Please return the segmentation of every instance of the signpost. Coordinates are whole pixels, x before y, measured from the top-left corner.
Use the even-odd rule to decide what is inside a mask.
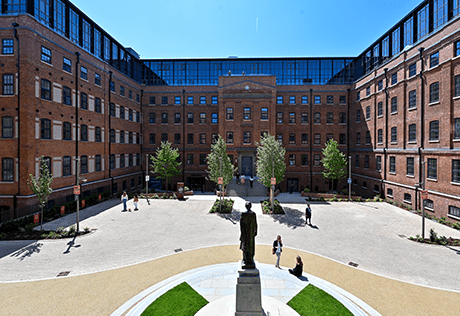
[[[65,212],[65,206],[61,206],[60,210],[60,214],[63,215]]]
[[[74,185],[74,190],[73,194],[76,195],[80,195],[80,185]]]

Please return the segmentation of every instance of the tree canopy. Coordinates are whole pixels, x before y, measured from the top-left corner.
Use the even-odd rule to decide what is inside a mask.
[[[171,142],[161,142],[160,148],[158,148],[153,156],[150,156],[152,171],[155,174],[160,178],[166,180],[166,191],[167,189],[168,179],[169,179],[180,174],[179,166],[182,164],[178,161],[179,155],[179,149],[171,147]]]
[[[338,144],[335,140],[331,139],[326,143],[326,147],[322,151],[323,155],[322,162],[324,169],[323,173],[323,177],[327,179],[339,180],[345,177],[347,173],[346,166],[347,168],[347,161],[346,157],[343,153],[338,150]]]
[[[226,186],[231,181],[236,170],[236,168],[230,160],[226,152],[226,144],[224,139],[219,135],[216,143],[211,146],[211,151],[207,158],[207,171],[209,175],[209,179],[217,184],[218,183],[218,179],[221,175],[223,179],[223,186]]]
[[[255,143],[258,145],[257,150],[257,159],[256,166],[258,181],[267,187],[271,187],[271,179],[273,176],[276,178],[276,182],[279,183],[284,180],[284,176],[286,168],[285,158],[285,154],[286,150],[282,146],[275,138],[275,137],[266,133],[261,137],[260,143]]]

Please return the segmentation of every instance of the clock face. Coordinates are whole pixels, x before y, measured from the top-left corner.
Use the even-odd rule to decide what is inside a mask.
[[[249,90],[249,86],[246,86],[245,89],[248,90]]]

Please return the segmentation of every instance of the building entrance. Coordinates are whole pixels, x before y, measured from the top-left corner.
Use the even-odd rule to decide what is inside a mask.
[[[287,191],[291,193],[294,192],[298,192],[298,178],[288,178],[287,181]]]
[[[253,176],[253,157],[249,156],[243,156],[242,159],[241,174],[246,176],[249,177]]]

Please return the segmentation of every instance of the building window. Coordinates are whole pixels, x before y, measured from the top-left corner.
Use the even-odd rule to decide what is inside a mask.
[[[115,143],[115,131],[114,129],[110,129],[109,134],[109,139],[110,143]]]
[[[206,154],[200,154],[199,159],[199,164],[202,165],[206,165]]]
[[[194,114],[190,112],[188,113],[187,114],[187,123],[189,124],[193,124],[194,122]]]
[[[96,171],[100,171],[102,170],[101,165],[101,155],[96,155],[95,158],[95,169]]]
[[[460,41],[458,41],[454,43],[454,56],[457,57],[455,56],[460,56]],[[456,0],[457,2],[457,12],[458,10],[457,14],[460,13],[460,1]]]
[[[205,124],[206,122],[206,113],[200,113],[200,114],[199,118],[200,124]]]
[[[41,139],[51,139],[51,121],[48,119],[41,119]]]
[[[391,97],[391,114],[397,113],[398,111],[398,106],[397,97],[393,97],[392,99]]]
[[[268,108],[261,108],[261,120],[268,120]]]
[[[168,117],[167,113],[163,113],[165,112],[161,113],[161,123],[163,124],[167,124],[168,122]]]
[[[330,142],[328,141],[332,139],[333,139],[333,134],[331,133],[327,133],[326,136],[326,143]]]
[[[156,116],[154,112],[150,112],[149,115],[149,124],[155,124],[156,118]],[[180,113],[179,115],[179,123],[180,121]]]
[[[226,107],[226,120],[233,120],[234,118],[234,111],[232,107],[228,107],[227,109]]]
[[[381,169],[381,158],[383,157],[379,156],[376,156],[376,171],[379,171],[380,173]]]
[[[439,82],[436,82],[430,85],[430,103],[438,102],[439,100]]]
[[[99,86],[101,86],[101,76],[99,74],[95,73],[95,84]]]
[[[370,145],[371,143],[371,136],[370,131],[366,131],[366,145]]]
[[[427,178],[430,179],[437,179],[437,159],[433,158],[428,158],[427,161],[427,166],[428,164],[427,171]]]
[[[321,96],[316,95],[315,97],[314,95],[314,103],[317,104],[321,104]]]
[[[189,96],[188,98],[187,96],[187,104],[191,105],[194,104],[194,97],[193,96]]]
[[[82,66],[81,65],[80,71],[80,75],[81,79],[87,80],[88,78],[88,72],[87,68],[86,68]]]
[[[125,154],[121,154],[120,157],[120,168],[124,168],[126,163],[126,161]]]
[[[188,133],[187,136],[187,144],[193,144],[194,142],[194,134],[192,133]]]
[[[149,99],[149,103],[150,105],[154,105],[155,104],[156,98],[154,96],[150,96]]]
[[[212,96],[212,100],[211,104],[218,104],[218,97],[216,96]]]
[[[416,90],[413,90],[409,92],[409,104],[408,108],[411,109],[416,108]]]
[[[429,9],[428,4],[423,7],[423,8],[419,10],[417,14],[418,26],[417,28],[418,32],[417,39],[419,40],[423,38],[428,34],[429,30]]]
[[[378,138],[377,136],[378,140],[378,143],[381,144],[383,143],[383,129],[378,129]]]
[[[63,140],[71,140],[71,123],[67,122],[64,122],[63,125]]]
[[[291,104],[295,104],[296,102],[296,97],[294,96],[290,96],[289,99],[289,103]]]
[[[321,122],[321,113],[317,112],[314,115],[314,123],[316,124],[320,124]]]
[[[308,104],[308,96],[302,96],[301,100],[302,104]]]
[[[393,143],[397,143],[397,127],[392,127],[391,130],[391,142]]]
[[[328,112],[326,117],[327,123],[328,124],[333,124],[333,114],[332,112]]]
[[[407,157],[406,160],[406,175],[413,176],[414,174],[414,158],[412,157]]]
[[[381,81],[378,81],[377,86],[378,91],[381,91],[383,88],[383,80],[379,80]]]
[[[315,133],[314,136],[314,144],[317,145],[321,145],[321,134],[319,133]]]
[[[63,104],[66,105],[71,105],[71,89],[68,87],[64,86],[63,89]]]
[[[202,144],[206,144],[206,134],[204,133],[200,133],[199,138],[199,143]]]
[[[430,55],[430,68],[432,68],[438,65],[439,63],[439,52],[437,52],[435,53]]]
[[[11,116],[3,116],[2,119],[2,138],[13,138],[13,117]]]
[[[281,133],[277,133],[276,137],[277,141],[281,144],[283,143],[283,134]]]
[[[88,130],[87,125],[82,124],[80,130],[80,140],[83,141],[88,141]]]
[[[113,154],[111,154],[109,160],[109,162],[110,166],[109,166],[111,170],[115,169],[115,155]]]
[[[243,143],[246,144],[250,144],[251,142],[251,132],[247,131],[244,131],[243,134]]]
[[[391,85],[393,85],[397,83],[397,73],[393,73],[395,74],[392,74],[391,79]]]
[[[81,174],[89,173],[88,172],[88,159],[86,155],[84,155],[80,157],[81,162],[80,167],[81,165],[81,171],[80,169]]]
[[[277,104],[283,104],[283,96],[277,96]]]
[[[460,207],[450,205],[449,207],[448,214],[452,216],[454,216],[460,218]]]
[[[423,205],[425,208],[426,209],[433,211],[434,209],[434,205],[433,201],[429,199],[425,199],[424,201],[423,199]]]
[[[410,124],[408,128],[408,141],[411,142],[415,142],[416,140],[416,124]]]
[[[111,103],[110,102],[109,107],[110,116],[115,117],[115,105],[114,103]]]
[[[69,73],[73,72],[71,70],[71,64],[72,66],[71,60],[65,57],[63,57],[63,70]]]
[[[119,142],[122,144],[126,143],[125,142],[125,132],[122,130],[120,130],[119,137]]]
[[[301,166],[308,166],[308,155],[306,154],[302,154],[301,157]]]
[[[366,96],[370,96],[370,90],[371,92],[370,86],[366,88]]]
[[[308,124],[308,113],[304,112],[301,115],[301,123],[304,124]]]
[[[387,196],[392,197],[393,197],[393,189],[388,188],[387,191]]]
[[[194,159],[193,154],[187,154],[187,165],[193,165],[193,161]]]
[[[346,134],[342,133],[340,133],[339,136],[339,145],[345,145],[346,143]]]
[[[332,95],[328,95],[327,98],[327,104],[333,104],[334,102],[334,97]]]
[[[218,113],[211,113],[211,123],[213,124],[217,124],[218,122]]]
[[[291,124],[295,124],[296,120],[295,113],[293,112],[292,111],[289,115],[289,123]]]
[[[360,132],[357,132],[356,137],[356,145],[360,145]]]
[[[166,96],[162,96],[161,99],[161,104],[163,105],[167,105],[168,103],[168,97]]]
[[[356,116],[356,121],[357,123],[361,121],[361,110],[359,109],[357,109]]]
[[[315,154],[314,157],[314,166],[317,167],[321,166],[321,156],[319,154]]]
[[[383,116],[383,102],[378,102],[377,107],[377,116],[379,117]]]
[[[410,65],[409,68],[409,77],[412,77],[416,75],[416,63],[414,63]]]
[[[124,87],[120,85],[120,94],[121,96],[125,96],[125,88]]]
[[[404,193],[404,202],[409,203],[411,203],[411,194],[407,193]]]
[[[206,104],[206,97],[204,96],[200,96],[200,104]]]
[[[346,122],[346,113],[344,112],[340,112],[339,115],[339,123],[341,124],[345,124]]]
[[[278,112],[277,115],[277,120],[276,120],[278,124],[283,124],[283,114],[282,112]]]
[[[460,118],[455,118],[454,121],[454,139],[460,139]]]
[[[70,23],[69,29],[70,27],[69,33],[70,40],[77,44],[79,44],[79,16],[74,10],[70,9],[69,10],[70,17],[69,21]]]
[[[452,162],[452,182],[456,183],[460,183],[460,160],[458,159],[453,159]]]
[[[49,81],[45,79],[41,79],[41,98],[47,100],[51,100],[51,85],[50,81]]]
[[[249,108],[244,108],[243,111],[243,120],[251,120],[251,109]]]
[[[366,108],[366,120],[370,120],[371,118],[371,108],[372,107],[368,106]]]
[[[140,98],[139,94],[136,94],[136,102],[139,103],[140,102]],[[131,97],[130,96],[130,98],[131,98]]]
[[[120,106],[120,116],[119,114],[120,119],[125,119],[125,108],[124,106]]]
[[[88,108],[88,101],[87,94],[82,92],[80,96],[80,105],[81,109],[87,110]]]
[[[112,81],[109,82],[110,90],[111,92],[115,92],[115,83]]]
[[[439,121],[435,120],[437,121],[431,121],[429,124],[430,131],[429,140],[432,141],[438,141],[439,139]]]
[[[289,166],[295,166],[296,164],[295,155],[293,154],[289,154]]]
[[[63,166],[62,170],[63,176],[70,176],[71,174],[71,157],[69,156],[64,156],[63,159]]]
[[[390,156],[389,163],[390,168],[389,171],[391,173],[395,173],[396,171],[396,160],[394,156]]]
[[[215,144],[217,142],[218,138],[218,134],[216,133],[212,133],[211,136],[211,144]]]
[[[2,54],[14,54],[14,43],[13,39],[2,39]]]
[[[3,78],[2,93],[4,95],[13,95],[14,93],[14,75],[12,74],[3,74]]]
[[[456,77],[455,75],[454,91],[454,96],[456,97],[460,96],[460,75],[457,75]]]
[[[231,144],[235,143],[234,142],[233,132],[226,132],[226,143]]]
[[[302,137],[301,143],[304,145],[308,145],[308,134],[306,133],[302,133],[301,137]]]
[[[128,95],[129,99],[132,100],[133,98],[133,94],[132,90],[129,90]],[[137,95],[136,95],[137,97],[139,96]],[[136,101],[139,102],[139,100]]]
[[[41,48],[41,60],[49,64],[52,64],[52,54],[51,50],[43,46]]]
[[[153,145],[156,144],[156,134],[154,133],[150,133],[149,136],[149,144]]]
[[[296,143],[296,138],[295,140],[296,136],[295,138],[295,133],[290,133],[289,136],[289,144],[291,144],[291,145]]]
[[[133,165],[133,154],[129,154],[128,159],[129,167],[132,167]]]
[[[129,144],[133,144],[133,134],[130,130],[130,132],[128,132],[128,140]]]
[[[99,127],[95,127],[95,142],[100,142],[102,141],[101,132],[101,128]]]
[[[346,96],[339,96],[339,103],[341,104],[345,104],[346,102]]]

